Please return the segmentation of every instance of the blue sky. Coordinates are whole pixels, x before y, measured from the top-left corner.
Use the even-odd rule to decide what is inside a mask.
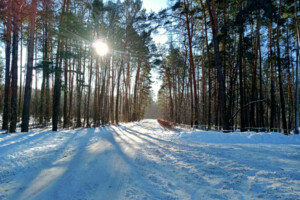
[[[147,9],[148,12],[151,11],[151,10],[156,12],[166,7],[167,5],[167,0],[143,0],[143,7]]]
[[[167,7],[167,1],[169,0],[143,0],[143,6],[147,11],[148,12],[152,11],[157,12]],[[157,94],[159,90],[162,83],[162,82],[159,77],[159,73],[154,69],[152,69],[152,82],[153,80],[152,88],[154,95],[154,99],[156,102],[157,98]],[[157,44],[162,44],[166,42],[168,38],[167,37],[164,33],[165,33],[165,30],[163,29],[159,29],[158,32],[159,32],[158,34],[154,34],[152,35],[153,39],[156,43]]]

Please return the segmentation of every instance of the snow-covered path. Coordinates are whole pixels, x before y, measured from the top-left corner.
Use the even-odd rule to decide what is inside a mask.
[[[58,132],[46,131],[5,135],[0,135],[0,199],[53,199],[57,200],[66,199],[185,199],[300,199],[300,144],[288,144],[276,145],[272,144],[228,143],[206,143],[192,140],[188,142],[176,132],[165,130],[159,126],[155,120],[144,120],[140,122],[100,128],[68,130]]]

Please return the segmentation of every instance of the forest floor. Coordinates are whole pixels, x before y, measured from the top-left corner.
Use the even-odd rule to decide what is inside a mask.
[[[118,199],[242,199],[300,199],[300,135],[285,136],[278,133],[232,133],[228,134],[184,129],[168,130],[161,127],[156,120],[142,120],[144,121],[99,128],[64,130],[55,133],[49,130],[35,131],[28,133],[0,134],[0,199],[40,199],[44,200],[77,199],[113,200]]]

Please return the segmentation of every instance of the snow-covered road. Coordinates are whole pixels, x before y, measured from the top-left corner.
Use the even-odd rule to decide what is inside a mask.
[[[300,199],[300,142],[288,144],[269,144],[268,142],[257,144],[242,142],[223,143],[218,140],[214,143],[212,137],[209,142],[202,142],[196,137],[191,137],[187,140],[188,134],[183,135],[186,130],[176,131],[171,131],[161,128],[156,120],[144,120],[140,122],[97,128],[87,129],[65,130],[59,132],[45,131],[0,135],[0,199],[36,199],[40,200],[81,199],[106,199],[212,199]],[[235,138],[230,135],[225,137]]]

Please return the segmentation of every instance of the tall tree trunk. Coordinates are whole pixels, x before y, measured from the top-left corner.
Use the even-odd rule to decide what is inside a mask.
[[[69,96],[68,115],[68,126],[73,125],[73,109],[69,109],[73,107],[73,95],[74,79],[74,73],[73,73],[75,70],[75,63],[74,61],[71,65],[71,61],[72,60],[68,59],[68,63],[67,61],[69,68],[69,83],[68,88]]]
[[[89,73],[90,73],[89,76],[88,90],[87,103],[87,118],[86,116],[87,121],[86,123],[87,127],[90,127],[90,103],[91,89],[92,73],[93,75],[92,71],[93,67],[92,68],[93,64],[93,56],[91,56]]]
[[[55,69],[55,81],[54,85],[53,102],[53,114],[52,121],[53,125],[52,129],[53,131],[57,131],[58,127],[59,111],[60,104],[61,88],[61,74],[62,56],[62,42],[60,36],[58,36],[58,40],[57,55]],[[60,24],[63,20],[65,11],[66,1],[67,0],[64,0],[63,3],[62,11],[60,20]]]
[[[299,134],[299,64],[300,60],[299,51],[299,43],[297,47],[296,58],[297,56],[296,61],[296,94],[295,111],[295,134]],[[299,41],[299,38],[296,39]]]
[[[95,82],[94,99],[94,105],[93,118],[93,122],[94,126],[99,126],[99,113],[98,98],[99,98],[98,93],[98,85],[99,79],[98,81],[99,77],[98,75],[99,73],[99,59],[97,56],[96,60],[95,71],[96,71],[95,76]]]
[[[23,58],[23,28],[21,25],[21,30],[20,32],[21,36],[20,41],[21,45],[20,46],[20,74],[19,89],[18,110],[18,116],[17,121],[20,122],[21,112],[22,105],[21,107],[22,99],[22,72],[23,62],[22,64]]]
[[[11,26],[12,0],[8,0],[7,18],[7,22],[5,36],[6,45],[5,50],[5,58],[6,62],[5,73],[5,91],[4,98],[3,117],[3,123],[2,127],[3,129],[7,129],[9,128],[10,110],[10,103],[9,105],[10,99],[10,68],[11,58],[10,60],[11,52]]]
[[[27,66],[26,79],[23,108],[22,115],[22,120],[21,131],[24,132],[28,132],[29,128],[30,111],[30,107],[32,84],[32,76],[33,66],[34,46],[34,42],[35,30],[36,20],[37,0],[33,0],[32,3],[31,7],[32,7],[31,11],[30,28],[30,34],[28,46]]]
[[[295,28],[296,26],[297,37],[296,35],[297,40],[296,61],[296,94],[295,111],[295,134],[299,134],[299,72],[300,56],[300,52],[299,54],[300,48],[300,34],[298,21],[297,10],[297,1],[295,0],[294,3],[294,11],[296,24]]]
[[[213,39],[215,54],[217,66],[217,75],[219,86],[219,101],[221,108],[221,113],[223,129],[225,131],[230,129],[230,127],[229,120],[227,116],[226,99],[225,83],[223,78],[223,74],[222,70],[223,70],[221,62],[219,48],[218,35],[218,25],[215,7],[215,0],[207,0],[208,8],[211,20],[212,25]]]
[[[272,24],[270,19],[269,24],[268,30],[269,38],[269,55],[270,53],[269,61],[271,72],[271,88],[270,92],[271,100],[271,108],[270,125],[270,129],[275,128],[276,122],[276,106],[275,93],[274,76],[274,69],[272,60],[273,56],[272,49]]]
[[[76,78],[77,80],[77,86],[76,88],[77,92],[76,90],[77,99],[76,104],[77,104],[76,108],[77,106],[76,113],[77,111],[76,117],[77,121],[76,119],[76,127],[81,127],[81,88],[83,79],[82,81],[81,76],[81,48],[77,49],[79,50],[79,58],[78,62]]]
[[[288,124],[288,130],[292,130],[292,126],[293,114],[292,110],[293,108],[293,98],[292,87],[292,83],[294,79],[292,75],[291,69],[290,56],[290,49],[289,42],[288,43],[287,41],[285,50],[286,50],[285,54],[286,54],[285,56],[287,60],[286,66],[288,75],[288,81],[287,85],[288,89]],[[289,41],[289,30],[287,28],[286,31],[286,40]]]
[[[194,105],[193,90],[193,82],[191,68],[190,66],[189,71],[189,85],[190,93],[190,97],[191,115],[190,123],[191,127],[194,125],[194,121],[195,117],[194,112]],[[186,50],[186,63],[187,61],[187,51],[189,50]]]
[[[260,20],[258,20],[257,25],[256,35],[257,37],[257,48],[259,52],[258,51],[259,67],[259,82],[260,86],[259,93],[260,100],[264,99],[263,90],[263,86],[262,69],[262,57],[261,53],[260,36]],[[264,127],[265,125],[264,113],[264,109],[263,102],[260,102],[259,105],[259,116],[260,127]]]
[[[172,85],[170,77],[171,76],[170,73],[170,68],[166,66],[166,73],[168,84],[169,93],[169,97],[170,113],[170,121],[172,121],[173,123],[174,119],[174,108],[172,94]]]
[[[130,114],[129,103],[130,93],[129,95],[130,89],[130,60],[131,58],[128,54],[127,65],[127,70],[126,81],[125,88],[126,86],[125,95],[125,120],[126,122],[130,121]]]
[[[206,124],[206,117],[205,117],[207,112],[206,107],[206,72],[207,66],[206,68],[205,60],[203,58],[205,54],[204,52],[204,48],[203,47],[202,53],[203,57],[202,58],[202,77],[201,75],[202,81],[202,124]],[[200,80],[200,77],[199,78]]]
[[[251,95],[251,101],[253,101],[253,102],[257,100],[257,56],[258,58],[257,47],[256,42],[254,38],[254,32],[253,23],[251,26],[252,50],[252,52],[254,56],[254,57],[252,61],[252,66],[251,70],[252,74],[252,78]],[[256,124],[256,104],[255,105],[254,103],[250,105],[250,127],[254,127],[258,126]]]
[[[133,108],[134,106],[133,111],[133,121],[136,121],[137,119],[138,106],[137,97],[139,78],[140,74],[141,64],[141,58],[139,58],[138,61],[138,65],[136,75],[134,90],[134,103]]]
[[[190,6],[190,2],[188,0],[184,0],[185,8],[187,10],[185,14],[186,18],[186,27],[188,35],[189,56],[190,71],[192,78],[193,85],[192,83],[193,88],[193,92],[191,95],[191,96],[194,100],[194,119],[197,124],[195,125],[198,125],[199,115],[199,104],[197,92],[197,86],[194,60],[193,56],[192,37],[193,37],[192,33],[193,29],[191,26],[194,26],[191,24],[191,20],[188,11]]]
[[[63,116],[63,128],[65,128],[69,127],[68,109],[68,60],[69,59],[65,58],[64,71],[64,99]],[[66,43],[66,52],[68,49],[68,43]]]
[[[119,104],[120,88],[120,80],[122,72],[123,63],[123,59],[121,62],[121,65],[118,73],[117,84],[117,91],[116,98],[115,113],[115,119],[117,125],[119,122]]]
[[[224,42],[226,41],[222,42],[222,50],[221,50],[223,55],[222,56],[223,59],[222,60],[223,71],[224,81],[226,85],[227,70],[226,67],[226,42]],[[225,27],[226,24],[226,7],[225,7],[226,5],[225,0],[222,0],[222,5],[223,23]],[[226,28],[223,30],[225,31],[224,34],[225,35],[227,36],[228,32]]]
[[[116,69],[114,69],[114,64],[113,66],[114,61],[113,59],[114,57],[111,58],[112,60],[111,64],[112,63],[111,67],[112,69],[112,78],[111,76],[112,81],[111,79],[112,84],[111,89],[110,104],[110,113],[111,115],[110,114],[111,118],[110,119],[111,123],[114,123],[114,115],[115,117],[114,110],[114,95],[115,83]]]
[[[239,31],[239,36],[238,59],[239,72],[240,88],[240,114],[241,120],[240,118],[241,128],[241,132],[246,131],[245,126],[246,128],[246,119],[245,115],[246,113],[245,108],[244,104],[245,105],[244,87],[243,74],[243,66],[242,62],[243,52],[242,38],[243,38],[242,34],[243,34],[242,30]]]
[[[44,55],[45,79],[45,105],[44,109],[45,109],[44,117],[45,121],[45,126],[48,126],[48,122],[50,121],[50,92],[49,77],[50,73],[49,60],[49,54],[48,56],[49,49],[49,45],[48,38],[49,40],[48,31],[48,22],[46,19],[45,26],[45,38],[44,51]],[[48,11],[48,6],[46,2],[46,11]]]
[[[208,66],[208,115],[207,122],[209,131],[211,128],[211,117],[212,119],[211,108],[212,97],[211,90],[212,90],[211,83],[211,72],[210,55],[208,43],[207,25],[207,21],[206,10],[204,5],[202,1],[200,1],[202,9],[203,9],[204,20],[205,32],[205,37],[206,53],[208,65],[207,68]]]
[[[19,36],[20,14],[22,6],[23,5],[21,4],[26,2],[18,1],[17,0],[13,2],[14,19],[13,17],[13,37],[12,58],[12,67],[11,71],[12,79],[11,88],[12,93],[11,100],[11,111],[10,128],[10,132],[16,132],[17,116],[17,95],[18,83],[17,85],[18,77],[18,50]]]
[[[281,0],[279,0],[279,14],[277,22],[277,43],[276,41],[277,47],[277,56],[278,72],[279,84],[280,96],[281,108],[282,122],[282,126],[284,130],[284,133],[287,134],[287,129],[286,112],[285,101],[284,96],[282,76],[281,62],[280,47],[279,43],[280,37],[280,30],[279,19],[281,15]]]

